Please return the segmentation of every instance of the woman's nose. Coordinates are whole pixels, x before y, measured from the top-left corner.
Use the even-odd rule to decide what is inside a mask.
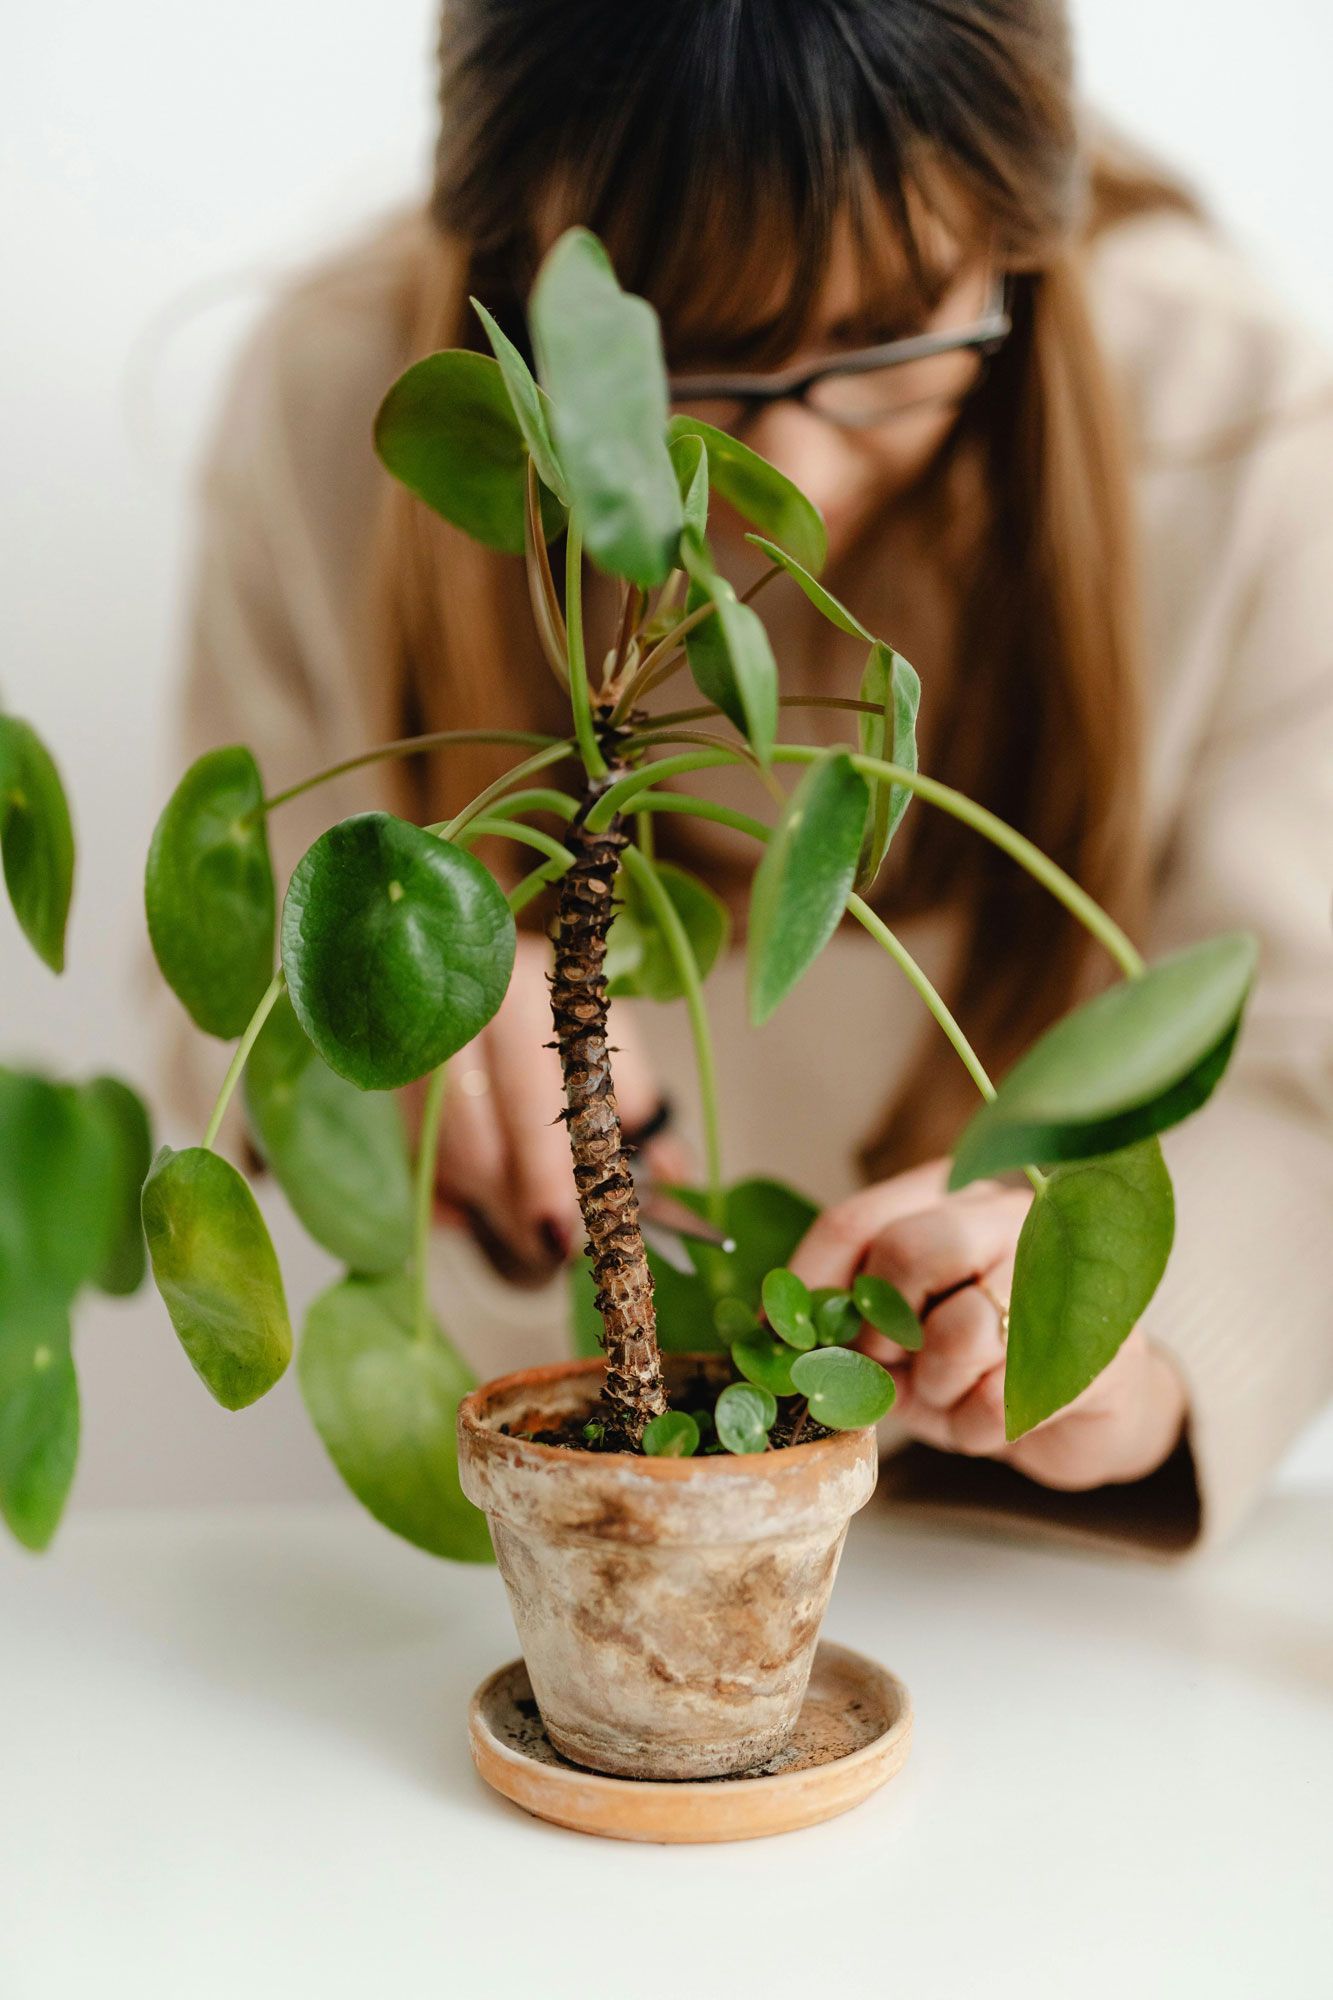
[[[837,523],[866,504],[868,487],[874,484],[874,467],[854,439],[799,403],[782,402],[768,406],[757,421],[744,432],[744,440],[790,478],[822,512],[835,539]]]

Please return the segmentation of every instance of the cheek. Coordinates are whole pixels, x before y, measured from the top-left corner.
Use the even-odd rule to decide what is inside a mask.
[[[776,407],[746,433],[746,441],[794,481],[822,511],[829,528],[830,552],[835,556],[866,524],[876,512],[902,498],[927,471],[953,428],[955,413],[950,410],[925,410],[867,432],[846,432],[798,406],[792,408]]]

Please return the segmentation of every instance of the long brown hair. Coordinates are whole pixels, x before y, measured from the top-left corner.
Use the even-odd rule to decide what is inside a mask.
[[[1011,282],[1012,337],[962,416],[920,505],[937,509],[945,538],[956,494],[966,486],[973,525],[957,562],[957,660],[929,729],[930,768],[1024,830],[1120,919],[1133,924],[1144,890],[1138,613],[1127,468],[1118,412],[1089,320],[1081,265],[1091,233],[1127,216],[1188,198],[1140,163],[1088,145],[1077,129],[1063,0],[662,0],[642,10],[618,0],[448,0],[441,40],[442,130],[433,198],[413,255],[403,332],[409,355],[478,341],[467,295],[481,296],[522,345],[522,306],[544,244],[566,222],[585,222],[607,241],[623,282],[656,304],[673,358],[706,328],[711,351],[760,365],[792,349],[819,289],[834,231],[850,214],[869,247],[886,220],[924,299],[929,285],[914,220],[944,186],[961,195]],[[560,698],[530,633],[525,586],[516,562],[481,550],[387,484],[378,580],[386,671],[406,727],[565,727]],[[984,1059],[998,1072],[1095,977],[1081,931],[1024,876],[948,819],[916,809],[905,820],[880,897],[887,914],[950,908],[961,920],[951,994]],[[867,1172],[881,1173],[947,1148],[971,1105],[970,1086],[944,1050],[923,1062],[862,1153]],[[505,766],[504,752],[455,750],[417,777],[434,816],[452,813]],[[771,311],[775,267],[786,279],[776,320]],[[688,856],[689,828],[673,816],[670,831]]]

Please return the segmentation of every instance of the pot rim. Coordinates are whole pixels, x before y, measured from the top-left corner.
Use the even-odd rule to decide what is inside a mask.
[[[583,1357],[518,1370],[480,1385],[461,1400],[458,1413],[459,1441],[474,1452],[549,1462],[589,1464],[605,1468],[633,1467],[637,1473],[672,1484],[701,1478],[782,1477],[783,1472],[821,1457],[858,1459],[864,1451],[864,1440],[873,1434],[874,1426],[835,1432],[808,1442],[753,1454],[724,1453],[682,1458],[627,1452],[587,1451],[578,1446],[552,1445],[499,1431],[483,1414],[486,1401],[529,1387],[535,1390],[566,1380],[605,1374],[605,1361],[600,1357]],[[726,1362],[725,1353],[713,1352],[670,1353],[663,1358],[673,1364]]]

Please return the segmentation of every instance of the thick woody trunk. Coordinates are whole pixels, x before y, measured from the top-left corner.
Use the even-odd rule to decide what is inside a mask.
[[[667,1407],[656,1334],[653,1287],[639,1221],[637,1200],[617,1107],[607,1037],[607,1000],[604,967],[606,938],[613,914],[613,886],[626,835],[618,818],[603,832],[589,833],[582,819],[598,794],[590,791],[564,839],[575,860],[561,879],[558,907],[551,933],[556,953],[551,995],[555,1035],[563,1072],[576,1189],[587,1233],[607,1361],[605,1396],[612,1441],[640,1445],[645,1425]]]

